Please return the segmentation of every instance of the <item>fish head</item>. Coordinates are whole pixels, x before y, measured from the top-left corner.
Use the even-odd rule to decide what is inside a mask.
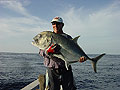
[[[44,49],[48,48],[52,41],[51,42],[51,37],[48,33],[42,32],[41,33],[37,35],[32,39],[35,41],[32,41],[32,45],[33,45],[39,48],[39,49],[46,50]]]

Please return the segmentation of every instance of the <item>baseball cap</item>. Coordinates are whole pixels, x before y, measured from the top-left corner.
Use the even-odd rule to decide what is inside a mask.
[[[58,22],[63,23],[63,19],[60,17],[56,17],[52,19],[51,23],[56,22]]]

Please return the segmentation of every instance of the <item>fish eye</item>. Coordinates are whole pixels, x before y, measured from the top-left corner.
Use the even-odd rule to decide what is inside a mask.
[[[43,36],[40,34],[37,36],[40,38]]]

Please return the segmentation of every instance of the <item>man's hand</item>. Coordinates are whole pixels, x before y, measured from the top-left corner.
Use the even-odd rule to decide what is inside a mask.
[[[79,62],[81,62],[81,63],[87,60],[86,57],[82,56],[81,58],[80,56]]]
[[[61,48],[60,45],[56,44],[52,44],[47,50],[47,54],[49,55],[50,54],[54,54],[61,53],[59,52]]]

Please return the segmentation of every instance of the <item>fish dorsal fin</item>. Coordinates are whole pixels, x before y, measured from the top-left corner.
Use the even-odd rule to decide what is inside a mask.
[[[77,41],[80,36],[78,36],[72,39],[76,44],[77,42]]]
[[[51,36],[51,43],[54,44],[55,44],[55,42],[53,38],[53,36]]]

